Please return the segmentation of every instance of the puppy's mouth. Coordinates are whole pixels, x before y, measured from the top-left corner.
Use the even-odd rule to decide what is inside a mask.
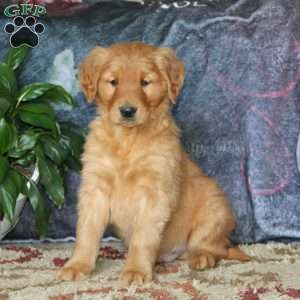
[[[139,122],[136,118],[132,118],[128,119],[129,118],[123,119],[125,118],[120,118],[118,122],[119,125],[126,127],[133,127],[137,126],[141,124],[141,122]]]
[[[143,122],[142,118],[141,118],[138,116],[137,116],[130,118],[125,118],[121,116],[118,114],[113,113],[110,115],[110,119],[113,124],[117,126],[121,126],[129,128],[135,127],[141,125]]]

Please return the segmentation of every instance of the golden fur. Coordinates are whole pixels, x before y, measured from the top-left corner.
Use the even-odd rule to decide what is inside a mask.
[[[95,265],[100,240],[107,225],[112,224],[118,234],[128,246],[128,257],[120,278],[125,284],[142,283],[151,280],[153,267],[156,261],[177,247],[182,248],[182,257],[186,257],[192,269],[202,269],[215,266],[220,258],[246,260],[250,258],[237,248],[232,248],[228,239],[235,225],[234,217],[225,196],[214,180],[204,175],[200,169],[185,153],[180,143],[180,133],[169,111],[170,104],[175,103],[184,81],[184,65],[170,49],[154,47],[140,43],[123,43],[107,48],[96,47],[81,64],[80,73],[80,82],[88,101],[96,101],[98,105],[98,116],[91,124],[82,159],[83,163],[82,180],[79,195],[77,234],[76,245],[73,256],[58,273],[58,277],[64,280],[80,280],[92,271]],[[134,118],[124,119],[120,113],[120,108],[127,105],[134,106],[137,110]]]

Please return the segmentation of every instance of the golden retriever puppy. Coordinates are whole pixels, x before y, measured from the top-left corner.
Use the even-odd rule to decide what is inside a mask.
[[[77,234],[76,244],[73,256],[58,273],[59,278],[65,280],[80,280],[90,273],[95,265],[100,240],[108,224],[112,224],[116,232],[128,247],[128,257],[120,278],[126,284],[140,284],[152,279],[154,262],[161,260],[171,260],[181,256],[187,257],[190,268],[200,270],[215,266],[219,259],[231,259],[246,260],[250,258],[237,248],[232,248],[228,239],[235,225],[234,217],[225,196],[214,180],[204,175],[200,169],[185,153],[180,142],[180,132],[171,116],[170,105],[175,103],[184,81],[184,65],[169,48],[159,48],[137,42],[117,44],[109,48],[95,48],[82,63],[80,69],[80,83],[88,101],[96,101],[98,108],[98,116],[91,123],[82,159],[83,163],[82,180],[79,195]]]

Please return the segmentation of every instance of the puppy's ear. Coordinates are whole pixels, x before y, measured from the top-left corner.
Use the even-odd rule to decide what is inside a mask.
[[[159,48],[155,54],[156,61],[159,68],[164,75],[168,83],[168,93],[169,99],[174,105],[178,96],[183,85],[184,80],[184,76],[185,70],[183,62],[177,58],[175,54],[171,49],[167,48]]]
[[[106,58],[108,50],[100,47],[94,48],[82,62],[79,69],[79,78],[81,87],[86,97],[88,102],[94,101],[97,97],[97,90],[98,82],[100,78],[101,70]]]

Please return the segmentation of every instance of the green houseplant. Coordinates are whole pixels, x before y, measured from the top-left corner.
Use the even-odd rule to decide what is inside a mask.
[[[47,234],[49,213],[45,195],[58,207],[62,207],[65,200],[65,187],[63,173],[67,168],[80,170],[80,157],[83,141],[83,135],[74,124],[58,122],[54,111],[50,104],[52,102],[62,102],[70,105],[74,105],[72,98],[62,87],[48,83],[35,83],[19,88],[16,77],[19,67],[26,58],[29,50],[26,46],[15,49],[10,49],[0,66],[0,222],[7,222],[12,228],[18,217],[17,207],[20,201],[25,197],[29,200],[34,213],[35,223],[37,232],[41,237]]]

